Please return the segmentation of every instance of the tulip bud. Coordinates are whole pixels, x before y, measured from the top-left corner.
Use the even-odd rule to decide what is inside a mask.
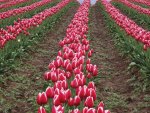
[[[71,80],[71,87],[73,88],[77,88],[78,86],[78,81],[76,77],[72,82]]]
[[[94,106],[94,102],[93,97],[90,97],[90,96],[86,98],[84,105],[90,108]]]
[[[94,88],[96,88],[93,81],[88,83],[88,88],[96,89]]]
[[[67,71],[71,72],[73,69],[72,70],[72,65],[69,63],[66,68]]]
[[[89,108],[86,113],[96,113],[96,110],[93,108]]]
[[[82,113],[87,113],[88,109],[88,107],[84,107],[82,111]]]
[[[74,105],[76,106],[80,105],[81,100],[79,96],[75,96],[74,101]]]
[[[46,113],[46,111],[41,105],[39,109],[38,108],[38,113]]]
[[[66,96],[65,91],[63,91],[61,90],[59,95],[59,99],[61,103],[64,103],[66,100]]]
[[[68,79],[72,77],[70,76],[72,76],[70,72],[66,72],[65,75],[67,78]]]
[[[53,98],[54,96],[54,88],[52,87],[48,87],[46,90],[46,94],[48,98]]]
[[[47,96],[45,92],[41,92],[43,93],[39,93],[37,97],[37,102],[40,106],[41,105],[47,104],[47,100],[48,102],[47,97]]]
[[[45,72],[44,74],[44,78],[46,81],[51,80],[51,72]]]
[[[76,109],[71,112],[72,113],[81,113],[79,109]]]
[[[53,102],[54,105],[57,106],[61,105],[60,98],[59,97],[61,96],[57,95],[54,95]]]
[[[72,98],[71,97],[68,101],[68,105],[71,106],[75,105],[74,104],[74,99]]]
[[[92,56],[92,52],[91,49],[88,53],[88,57],[91,57]]]
[[[98,70],[96,65],[94,65],[92,72],[93,72],[93,76],[97,76],[98,74]]]
[[[57,77],[56,73],[54,72],[51,73],[51,78],[52,82],[56,82],[58,78]]]

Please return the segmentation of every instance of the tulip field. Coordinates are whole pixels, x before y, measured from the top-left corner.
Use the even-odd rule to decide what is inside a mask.
[[[0,0],[0,113],[149,113],[150,109],[150,25],[150,0]]]

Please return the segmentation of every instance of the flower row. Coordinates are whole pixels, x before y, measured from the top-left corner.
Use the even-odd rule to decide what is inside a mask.
[[[11,7],[11,6],[15,5],[29,1],[27,0],[15,0],[17,1],[14,0],[12,1],[4,3],[6,4],[1,4],[0,7],[0,9]]]
[[[148,1],[144,0],[131,0],[131,1],[143,4],[149,6],[150,6],[150,1],[146,0]]]
[[[11,1],[9,0],[0,0],[0,3],[5,2]]]
[[[6,29],[8,30],[0,29],[0,47],[3,47],[6,43],[7,41],[16,39],[17,36],[21,33],[23,33],[27,35],[30,34],[26,31],[32,27],[39,26],[41,24],[42,24],[43,21],[50,16],[54,15],[55,14],[59,11],[71,1],[69,0],[63,0],[63,1],[59,3],[55,6],[51,8],[47,9],[46,9],[43,11],[35,15],[31,18],[22,19],[21,21],[19,18],[17,22],[14,22],[14,25],[7,26]]]
[[[150,15],[150,9],[144,8],[140,7],[142,6],[136,5],[132,3],[127,0],[119,0],[120,2],[128,6],[129,7],[134,9],[140,12],[140,13],[144,13],[145,14]]]
[[[138,41],[144,44],[144,50],[145,50],[150,47],[150,32],[137,25],[134,21],[130,19],[126,16],[124,15],[109,2],[106,1],[108,0],[103,0],[101,1],[106,10],[111,17],[117,24],[125,30],[128,35],[130,35]]]
[[[91,57],[94,51],[90,48],[89,41],[86,36],[88,32],[88,22],[89,18],[88,17],[90,5],[90,0],[84,0],[83,4],[80,6],[75,15],[73,19],[69,25],[66,32],[66,37],[62,40],[59,42],[59,46],[62,48],[58,53],[56,59],[51,62],[48,67],[49,69],[48,71],[44,73],[44,76],[45,80],[49,82],[51,86],[48,86],[45,92],[39,93],[37,96],[37,102],[40,106],[38,110],[38,113],[46,113],[46,109],[48,112],[55,113],[62,113],[66,112],[73,113],[110,113],[110,111],[108,110],[104,110],[104,106],[103,102],[100,102],[98,106],[94,109],[94,103],[97,97],[96,92],[96,88],[94,82],[90,80],[96,76],[98,76],[98,71],[97,66],[92,64],[91,61],[90,57]],[[49,108],[45,109],[44,105],[49,103]]]
[[[34,9],[46,4],[52,1],[50,0],[43,0],[32,4],[29,6],[27,6],[15,9],[9,10],[5,12],[0,13],[0,19],[4,19],[15,15],[23,13],[29,11],[34,10]]]

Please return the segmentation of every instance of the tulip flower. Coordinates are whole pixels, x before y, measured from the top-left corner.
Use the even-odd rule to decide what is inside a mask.
[[[82,113],[87,113],[88,109],[88,107],[84,107],[82,111]]]
[[[76,77],[72,82],[71,80],[71,84],[70,84],[72,88],[77,88],[78,86],[78,79]]]
[[[47,104],[48,98],[47,100],[47,96],[45,92],[41,92],[43,93],[39,93],[37,97],[37,102],[40,106],[41,105]]]
[[[96,89],[94,82],[93,81],[91,82],[88,83],[88,88]]]
[[[75,96],[74,101],[74,105],[76,106],[80,105],[81,100],[79,96]]]
[[[94,65],[93,68],[92,73],[93,71],[93,76],[97,76],[98,74],[98,70],[96,65]]]
[[[45,72],[44,74],[44,78],[46,81],[51,80],[51,72]]]
[[[81,113],[79,109],[75,109],[74,111],[73,109],[71,113]]]
[[[93,108],[89,108],[86,113],[97,113],[95,109]]]
[[[55,72],[51,72],[51,78],[52,82],[56,82],[58,79],[58,78]]]
[[[53,98],[54,96],[54,88],[52,87],[47,87],[46,92],[47,97],[49,98]]]
[[[64,106],[63,108],[60,104],[59,106],[53,106],[52,109],[51,113],[64,113]]]
[[[94,101],[96,100],[96,90],[91,88],[89,88],[87,92],[87,96],[89,96],[93,97]]]
[[[72,98],[71,97],[68,101],[68,105],[71,106],[75,105],[74,104],[74,99]]]
[[[57,106],[61,105],[60,98],[60,96],[58,95],[54,95],[53,102],[54,105]]]
[[[46,111],[41,105],[39,109],[38,108],[38,113],[46,113]]]
[[[88,96],[85,101],[84,105],[90,108],[92,108],[94,106],[94,102],[93,97],[89,96]]]

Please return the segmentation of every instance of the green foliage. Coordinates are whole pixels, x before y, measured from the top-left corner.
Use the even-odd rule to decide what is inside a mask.
[[[125,31],[118,26],[114,21],[107,13],[106,11],[105,13],[105,8],[99,3],[100,8],[102,13],[105,18],[105,23],[106,21],[107,26],[111,32],[111,33],[115,40],[115,43],[119,50],[123,52],[125,56],[126,55],[127,55],[131,58],[132,62],[136,63],[133,65],[137,67],[135,68],[138,68],[141,73],[141,76],[139,77],[142,77],[141,86],[142,84],[144,88],[142,89],[149,89],[150,85],[150,54],[150,49],[149,49],[146,51],[143,50],[143,45],[135,40],[135,39],[125,33]],[[133,12],[132,14],[134,15]],[[125,8],[124,10],[126,10]]]

